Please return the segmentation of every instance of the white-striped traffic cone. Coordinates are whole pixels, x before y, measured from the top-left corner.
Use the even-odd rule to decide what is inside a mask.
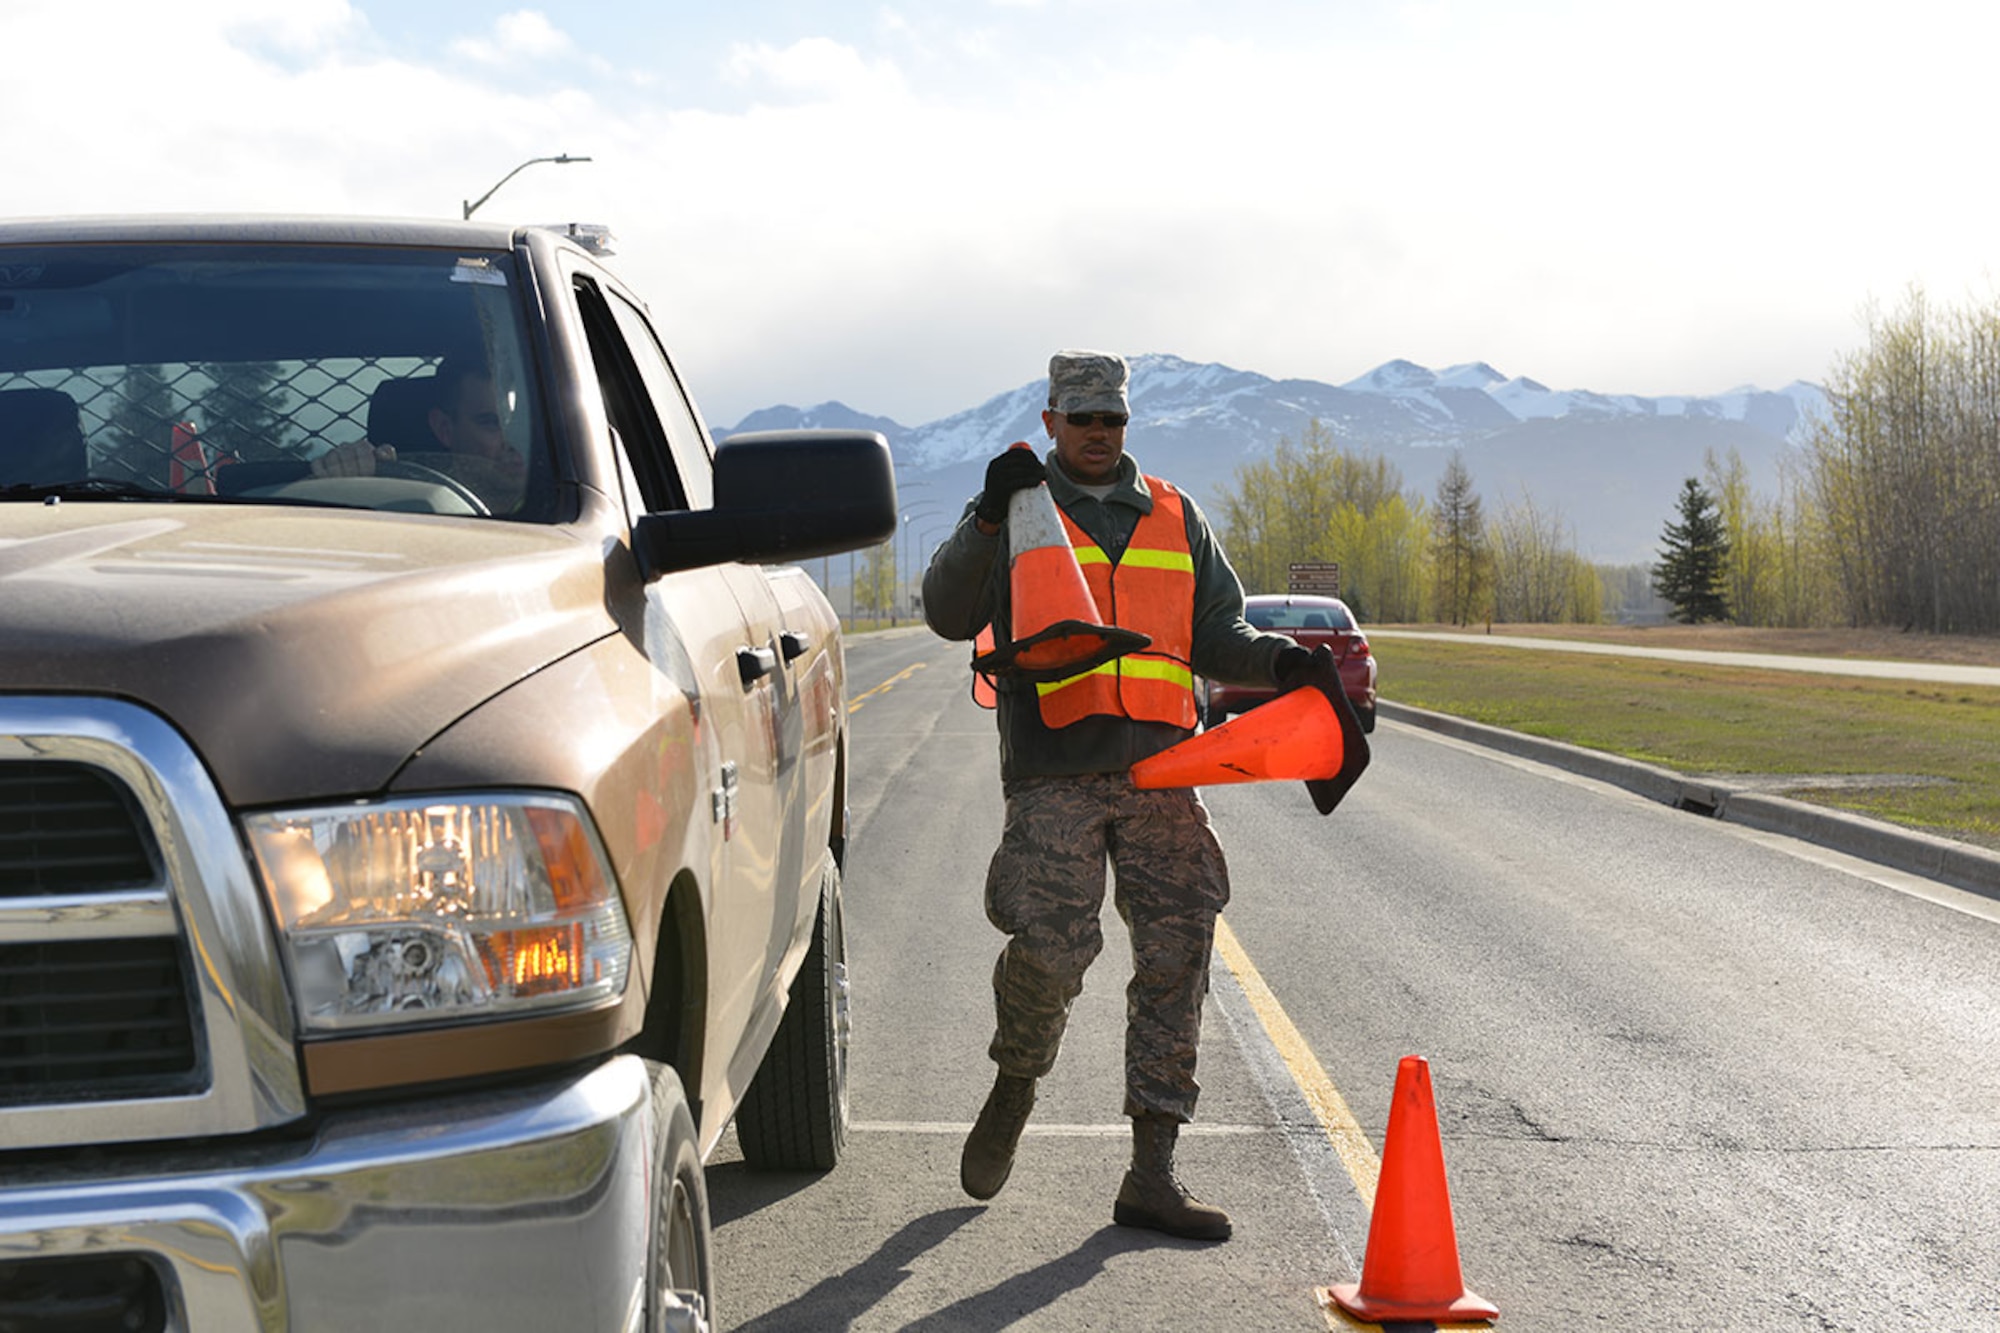
[[[1010,553],[1011,641],[973,659],[975,672],[1041,682],[1067,679],[1150,644],[1150,636],[1103,623],[1046,483],[1015,492],[1010,498],[1006,524]],[[1027,442],[1017,442],[1012,448],[1029,449]]]

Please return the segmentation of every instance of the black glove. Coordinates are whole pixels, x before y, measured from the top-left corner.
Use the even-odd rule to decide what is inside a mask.
[[[1294,644],[1280,649],[1274,656],[1272,667],[1273,680],[1283,691],[1318,682],[1326,682],[1337,692],[1341,688],[1330,646],[1322,645],[1312,651]]]
[[[1365,769],[1371,758],[1370,746],[1359,719],[1346,696],[1332,648],[1323,644],[1310,651],[1295,644],[1280,649],[1273,657],[1272,673],[1282,693],[1304,687],[1317,687],[1325,693],[1335,708],[1342,735],[1342,760],[1340,771],[1333,778],[1308,780],[1305,784],[1320,814],[1330,814]]]
[[[1009,500],[1014,493],[1040,485],[1046,478],[1045,466],[1032,449],[1016,447],[1007,450],[992,460],[987,467],[983,489],[974,511],[977,518],[989,524],[998,525],[1005,521]]]

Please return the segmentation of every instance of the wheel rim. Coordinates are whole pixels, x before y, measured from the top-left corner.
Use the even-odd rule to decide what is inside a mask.
[[[844,914],[839,894],[835,893],[830,900],[832,915],[828,953],[828,998],[832,1020],[832,1073],[838,1109],[838,1125],[845,1126],[848,1122],[848,1062],[851,1030],[850,981],[845,949]]]
[[[708,1333],[705,1299],[699,1290],[700,1256],[693,1199],[685,1181],[676,1174],[662,1203],[662,1215],[658,1222],[666,1234],[661,1249],[661,1267],[657,1277],[656,1326],[664,1333]]]
[[[698,1257],[694,1241],[694,1223],[692,1202],[685,1184],[677,1178],[674,1182],[668,1205],[668,1230],[666,1283],[670,1290],[685,1290],[697,1271]]]

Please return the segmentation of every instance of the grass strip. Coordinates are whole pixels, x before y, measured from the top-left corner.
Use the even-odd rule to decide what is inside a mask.
[[[1528,652],[1489,645],[1386,637],[1375,644],[1382,698],[1643,761],[1691,775],[1712,776],[1992,848],[2000,848],[2000,689],[1806,674],[1551,651]]]

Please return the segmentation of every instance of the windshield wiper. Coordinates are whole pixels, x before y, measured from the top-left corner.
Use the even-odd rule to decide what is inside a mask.
[[[38,501],[70,499],[131,499],[175,502],[196,500],[207,501],[217,498],[205,494],[193,495],[157,489],[122,480],[98,477],[89,477],[56,483],[36,484],[17,484],[0,486],[0,501]]]

